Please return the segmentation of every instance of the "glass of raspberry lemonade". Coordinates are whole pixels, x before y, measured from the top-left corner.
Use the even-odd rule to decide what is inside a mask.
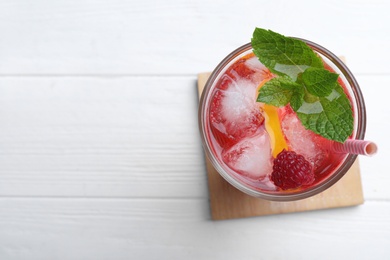
[[[273,69],[267,68],[254,53],[253,42],[242,46],[231,53],[215,68],[208,80],[202,94],[199,109],[199,125],[204,148],[207,155],[215,168],[223,178],[235,187],[250,195],[269,200],[288,201],[302,199],[320,193],[334,184],[346,173],[356,159],[357,155],[333,152],[331,148],[334,141],[308,129],[303,124],[298,116],[300,110],[294,109],[292,101],[284,106],[276,106],[258,101],[258,96],[265,84],[278,76]],[[348,139],[363,139],[365,134],[366,116],[363,97],[357,82],[349,70],[338,57],[318,44],[302,39],[298,39],[306,44],[321,60],[325,69],[340,76],[336,80],[346,95],[352,112],[353,124]],[[310,102],[309,97],[305,97],[303,102]]]

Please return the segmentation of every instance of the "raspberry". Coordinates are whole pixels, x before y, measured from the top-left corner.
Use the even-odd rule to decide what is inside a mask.
[[[297,188],[304,185],[308,185],[314,182],[314,175],[311,164],[302,156],[292,151],[284,150],[278,154],[274,161],[273,170],[271,177],[271,179],[274,183],[277,186],[284,190]]]

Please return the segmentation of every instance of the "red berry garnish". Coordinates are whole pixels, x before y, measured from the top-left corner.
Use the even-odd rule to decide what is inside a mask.
[[[314,182],[314,175],[313,171],[312,166],[303,156],[291,151],[284,150],[278,154],[274,161],[273,170],[271,178],[275,185],[283,190],[294,189],[304,185],[308,185]]]

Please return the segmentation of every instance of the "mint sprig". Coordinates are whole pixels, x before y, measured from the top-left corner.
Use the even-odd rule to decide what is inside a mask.
[[[252,43],[253,51],[260,61],[272,72],[280,76],[270,80],[263,85],[258,96],[257,101],[280,107],[289,104],[297,114],[303,125],[308,129],[326,138],[340,142],[344,142],[351,134],[353,130],[353,121],[352,108],[349,100],[338,81],[339,75],[331,72],[325,69],[321,58],[307,45],[302,41],[297,39],[286,37],[272,31],[256,28],[253,34]]]

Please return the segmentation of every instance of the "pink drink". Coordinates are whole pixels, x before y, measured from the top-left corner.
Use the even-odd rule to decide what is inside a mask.
[[[331,152],[330,147],[331,141],[305,129],[289,105],[281,108],[272,107],[256,101],[260,89],[263,84],[275,76],[252,53],[250,45],[246,45],[229,56],[217,68],[206,85],[206,90],[202,97],[201,120],[202,129],[206,150],[215,167],[227,181],[248,194],[272,200],[293,200],[313,195],[327,188],[341,178],[353,162],[356,156]],[[297,187],[287,189],[275,183],[271,176],[276,155],[284,150],[293,151],[302,156],[309,162],[313,170],[311,180]],[[357,132],[362,139],[364,132],[364,120],[355,120],[364,117],[365,113],[360,108],[364,103],[359,99],[361,94],[357,86],[350,87],[349,78],[341,76],[339,82],[350,100],[354,111],[355,125],[355,130],[351,137],[355,139]],[[332,71],[339,69],[327,58],[322,56],[326,68]]]

